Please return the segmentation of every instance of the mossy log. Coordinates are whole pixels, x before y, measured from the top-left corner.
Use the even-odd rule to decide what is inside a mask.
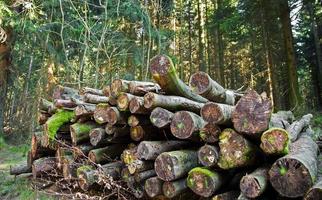
[[[278,111],[277,113],[273,113],[271,116],[269,126],[271,128],[280,128],[287,129],[291,123],[293,123],[294,120],[294,116],[292,112],[290,111]]]
[[[151,121],[150,120],[147,116],[141,115],[132,115],[130,116],[129,116],[128,120],[128,124],[130,127],[134,127],[140,125],[142,126],[151,125]]]
[[[148,114],[150,113],[150,109],[145,108],[144,105],[144,97],[135,96],[135,97],[130,100],[129,105],[129,111],[133,114]]]
[[[163,195],[162,186],[164,181],[163,181],[156,176],[154,177],[149,178],[145,181],[144,188],[145,190],[147,195],[151,198],[157,197],[158,196]]]
[[[166,131],[163,131],[153,126],[143,126],[137,125],[139,126],[131,127],[130,130],[130,136],[132,140],[137,142],[145,140],[157,140],[163,139],[167,138],[165,137],[167,133]]]
[[[51,115],[48,113],[40,113],[42,112],[38,113],[38,124],[41,125],[45,124],[50,117]]]
[[[291,198],[302,197],[313,185],[316,180],[317,172],[317,161],[318,147],[311,137],[303,134],[300,138],[290,146],[290,150],[289,154],[283,157],[276,160],[269,171],[269,177],[271,184],[276,191],[282,196]]]
[[[130,114],[125,112],[121,112],[115,107],[110,107],[109,109],[108,107],[106,114],[107,114],[107,118],[106,118],[109,125],[113,125],[118,124],[124,125],[127,124],[127,120],[129,115]]]
[[[219,136],[221,132],[221,130],[219,126],[215,124],[211,123],[205,123],[203,127],[200,130],[199,135],[201,139],[201,140],[207,143],[215,143],[219,141]]]
[[[224,193],[218,194],[212,197],[212,200],[235,200],[239,197],[240,193],[240,192],[236,190],[231,190],[233,191],[229,191]]]
[[[208,167],[217,166],[217,163],[219,159],[219,147],[206,144],[207,145],[202,146],[198,151],[198,157],[199,163],[203,165],[204,166]]]
[[[122,152],[123,152],[127,145],[125,144],[114,144],[102,148],[94,149],[89,152],[88,156],[90,160],[91,161],[98,164],[104,164],[120,156]]]
[[[70,132],[73,145],[76,145],[89,140],[89,134],[90,130],[91,130],[100,126],[95,123],[90,121],[89,122],[83,123],[76,123],[70,126]]]
[[[33,178],[35,178],[39,177],[43,175],[48,175],[52,174],[53,170],[55,170],[56,166],[56,161],[54,157],[42,157],[44,158],[40,158],[34,161],[32,165],[32,170]]]
[[[209,123],[218,124],[223,124],[227,125],[231,124],[231,120],[232,114],[235,108],[234,106],[223,104],[216,103],[212,102],[207,102],[201,109],[200,114],[205,121]]]
[[[189,189],[187,185],[186,178],[183,178],[181,179],[169,182],[164,182],[163,187],[162,185],[163,194],[168,198],[172,198],[177,197],[181,194],[185,192]]]
[[[117,102],[117,107],[119,111],[129,111],[129,105],[131,100],[137,96],[135,96],[129,93],[120,93],[122,94],[118,95]]]
[[[198,158],[197,151],[189,150],[179,150],[181,151],[177,151],[165,152],[161,154],[156,158],[155,163],[155,169],[157,174],[159,178],[165,181],[172,181],[183,177],[193,168],[198,166]]]
[[[86,144],[81,144],[73,147],[73,156],[74,160],[76,160],[80,158],[87,157],[89,152],[94,149],[95,149],[95,146],[92,145],[88,143]]]
[[[67,100],[63,99],[55,99],[54,102],[54,106],[59,109],[68,109],[66,110],[73,108],[75,108],[77,106],[72,100],[68,99]]]
[[[86,94],[91,94],[96,95],[103,96],[104,94],[102,90],[88,87],[84,87],[78,92],[83,95]]]
[[[113,96],[112,96],[111,92],[111,88],[110,85],[108,85],[102,88],[104,89],[102,90],[104,95],[105,96],[109,98],[109,104],[113,106],[116,106],[117,104],[117,98]]]
[[[93,116],[94,112],[96,108],[96,106],[97,105],[93,104],[83,103],[85,104],[78,105],[75,109],[74,111],[76,118],[84,117]]]
[[[148,92],[144,97],[144,107],[148,109],[153,109],[157,107],[161,107],[168,110],[172,111],[176,111],[183,110],[190,111],[198,114],[203,106],[204,106],[204,103],[197,102],[183,97],[177,96],[169,96]]]
[[[149,67],[153,78],[167,94],[172,95],[178,95],[192,100],[197,102],[201,102],[204,103],[208,101],[207,99],[193,92],[191,88],[184,83],[178,76],[176,70],[172,61],[171,58],[165,55],[158,55],[151,59]]]
[[[165,109],[160,107],[155,107],[157,108],[154,108],[150,115],[150,120],[154,126],[158,127],[159,128],[170,128],[170,125],[174,115],[175,114]]]
[[[50,109],[54,107],[53,102],[51,102],[43,98],[42,97],[39,101],[38,106],[39,110],[42,111],[49,113]]]
[[[259,168],[258,168],[254,171],[252,173],[248,174],[241,179],[240,184],[240,189],[243,194],[244,195],[249,198],[254,199],[252,198],[257,198],[263,194],[267,188],[269,183],[268,174],[269,167],[261,167]]]
[[[171,141],[142,141],[138,146],[137,151],[138,157],[139,159],[150,160],[154,160],[158,157],[157,156],[164,152],[176,150],[181,149],[192,145],[189,142],[185,141],[178,141],[172,140],[174,141],[169,140]]]
[[[193,91],[198,94],[213,102],[222,103],[230,105],[234,105],[236,97],[234,92],[230,90],[227,90],[224,88],[218,83],[212,79],[211,78],[207,73],[203,72],[198,72],[194,74],[190,77],[190,79],[189,84]]]
[[[182,139],[199,139],[199,134],[200,130],[205,124],[205,122],[201,117],[194,113],[186,111],[179,111],[174,114],[172,121],[170,126],[172,135],[173,135],[177,138]]]
[[[161,91],[161,87],[157,84],[152,82],[134,81],[130,81],[128,86],[129,92],[130,93],[135,95],[142,96],[147,93],[150,92],[159,93],[163,92]]]
[[[229,169],[233,168],[249,166],[255,164],[256,161],[258,161],[258,151],[257,147],[248,140],[241,135],[236,132],[232,129],[224,129],[219,138],[220,155],[218,163],[218,166],[223,169]]]
[[[290,136],[290,138],[291,142],[292,142],[296,141],[302,131],[310,125],[310,122],[313,117],[313,115],[311,114],[307,114],[303,116],[302,117],[301,119],[294,122],[286,129]]]
[[[32,171],[31,166],[29,166],[27,162],[23,162],[25,163],[14,165],[16,166],[10,166],[10,175],[15,175],[15,176],[26,173],[30,173]]]
[[[260,147],[266,155],[284,155],[288,153],[289,151],[289,147],[290,141],[289,134],[285,129],[279,128],[270,128],[262,134]]]
[[[254,90],[250,89],[246,93],[237,103],[232,115],[232,119],[234,126],[235,130],[239,132],[250,136],[259,137],[263,131],[267,130],[269,125],[270,118],[272,110],[272,105],[270,100],[264,94],[260,95]]]
[[[203,197],[210,197],[224,184],[228,181],[228,177],[223,175],[220,173],[207,168],[201,167],[196,167],[189,172],[187,179],[187,184],[190,189],[195,193]]]
[[[102,103],[97,105],[96,106],[96,107],[94,111],[93,115],[95,122],[99,124],[103,124],[108,122],[108,110],[110,107],[110,105],[106,103]]]
[[[109,102],[109,98],[105,96],[96,95],[94,94],[86,93],[84,96],[84,100],[86,103],[97,104],[103,103],[107,103]]]

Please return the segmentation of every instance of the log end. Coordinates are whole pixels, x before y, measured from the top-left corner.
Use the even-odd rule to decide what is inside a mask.
[[[193,123],[194,125],[194,121],[189,112],[185,111],[180,111],[174,114],[170,127],[171,131],[171,132],[174,136],[180,139],[185,139],[190,138],[194,131]]]
[[[216,103],[212,102],[208,102],[202,107],[200,113],[202,118],[206,121],[210,123],[216,123],[223,120],[224,117],[221,108]]]
[[[289,135],[287,131],[283,129],[279,128],[273,128],[264,132],[261,137],[261,142],[260,147],[266,154],[273,155],[284,155],[288,153],[289,149],[289,144],[290,140],[289,139]]]
[[[296,159],[284,157],[277,160],[272,166],[269,172],[270,182],[274,189],[281,195],[287,197],[294,198],[303,196],[313,184],[313,181],[309,171],[303,164]]]
[[[112,108],[108,108],[106,112],[107,118],[107,122],[111,125],[113,125],[117,123],[118,116],[118,112],[117,114],[116,111]]]
[[[154,57],[153,57],[150,62],[149,67],[153,77],[154,77],[165,75],[169,72],[168,71],[172,64],[172,61],[168,56],[164,55],[158,55]],[[162,85],[161,83],[160,85]]]
[[[178,161],[173,161],[173,159],[168,154],[164,153],[162,153],[156,159],[154,164],[156,173],[159,178],[165,181],[171,181],[175,179],[174,170],[175,166]]]
[[[110,89],[111,87],[110,91],[112,96],[114,97],[118,97],[118,96],[122,90],[122,80],[120,79],[115,79],[112,83]]]
[[[213,143],[218,142],[220,133],[221,133],[221,129],[216,124],[208,123],[202,128],[201,129],[199,133],[200,138],[205,142],[209,143]]]
[[[318,200],[322,199],[322,188],[319,188],[315,187],[317,188],[312,188],[306,193],[308,194],[306,194],[304,199],[307,200]]]
[[[152,108],[155,97],[154,93],[150,92],[144,95],[144,107],[148,109]]]
[[[122,93],[118,96],[117,101],[117,106],[120,111],[126,111],[129,107],[129,103],[130,99],[129,99],[127,94],[123,93]]]
[[[141,141],[142,139],[143,137],[144,139],[145,132],[143,128],[141,127],[143,126],[134,126],[136,127],[131,127],[130,132],[131,139],[135,141]]]
[[[247,175],[242,178],[240,182],[240,189],[243,194],[244,195],[249,198],[255,198],[261,195],[261,187],[257,179],[251,175]]]
[[[100,131],[99,127],[98,129],[93,129],[91,130],[89,135],[90,137],[90,141],[91,145],[96,146],[100,143],[100,140],[101,142],[104,136],[104,134],[107,134],[103,131]]]
[[[191,77],[189,82],[190,86],[194,92],[198,94],[202,94],[209,90],[210,85],[209,76],[207,73],[203,72],[198,72],[194,74]]]
[[[130,106],[128,106],[131,113],[135,113],[139,110],[141,106],[139,101],[138,98],[134,98],[130,100],[129,105]]]
[[[134,127],[139,125],[140,121],[139,120],[135,115],[131,115],[128,119],[128,124],[130,127]]]
[[[209,145],[205,145],[201,147],[198,152],[198,157],[199,161],[202,165],[207,167],[214,166],[217,164],[219,157],[219,149],[214,146]]]
[[[216,174],[209,170],[205,168],[198,167],[193,169],[189,172],[187,179],[187,184],[190,189],[197,194],[204,197],[210,197],[215,191],[216,186],[214,186],[215,183],[213,182],[211,177],[216,176]]]
[[[153,177],[148,179],[145,181],[145,183],[144,187],[147,195],[151,198],[156,197],[160,195],[162,195],[163,191],[162,193],[162,182],[164,182],[157,177]]]
[[[150,117],[150,120],[153,125],[159,128],[163,128],[169,125],[171,122],[173,115],[171,112],[164,109],[160,107],[158,107],[152,110]]]

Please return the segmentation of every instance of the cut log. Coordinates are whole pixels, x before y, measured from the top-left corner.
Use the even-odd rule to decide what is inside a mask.
[[[102,148],[94,149],[90,151],[88,156],[90,160],[91,161],[98,164],[104,164],[120,156],[122,152],[123,152],[127,145],[125,144],[112,144],[114,145],[107,146]]]
[[[103,104],[104,103],[96,105],[96,108],[95,108],[93,116],[96,123],[101,124],[107,123],[108,121],[108,110],[110,107],[110,105],[105,103]]]
[[[127,182],[127,185],[129,189],[130,189],[132,194],[133,194],[135,198],[140,199],[146,199],[147,197],[147,196],[144,189],[144,182],[140,182],[138,183],[134,181],[135,182]]]
[[[60,109],[63,108],[65,109],[74,108],[77,106],[72,100],[68,99],[67,100],[63,99],[55,99],[54,101],[54,105],[55,107]]]
[[[78,94],[78,90],[68,87],[59,85],[54,89],[53,94],[53,99],[71,99],[72,97],[76,97],[76,99],[79,95]]]
[[[200,129],[204,126],[205,122],[201,117],[194,113],[186,111],[179,111],[174,114],[170,127],[171,128],[171,132],[176,138],[183,139],[199,139],[199,135]]]
[[[202,141],[203,141],[207,143],[214,143],[218,142],[221,131],[220,127],[215,124],[211,123],[205,123],[203,127],[200,130],[199,135]]]
[[[212,200],[235,200],[239,197],[240,193],[240,192],[236,190],[231,190],[233,191],[229,191],[224,193],[218,194],[212,197]]]
[[[189,172],[187,179],[187,184],[190,189],[195,193],[203,197],[209,197],[213,195],[220,187],[228,181],[228,179],[227,175],[225,176],[218,172],[211,170],[207,168],[200,167],[196,167]]]
[[[130,81],[122,79],[114,79],[112,83],[110,87],[111,87],[111,95],[116,98],[122,93],[130,92],[129,91],[129,85]]]
[[[89,122],[83,123],[76,123],[70,126],[70,132],[73,145],[76,145],[89,140],[89,134],[90,130],[98,127],[99,126],[95,123],[90,121]]]
[[[168,198],[172,198],[176,197],[185,192],[189,189],[186,182],[186,178],[183,178],[178,180],[170,182],[164,182],[163,187],[162,185],[163,194]]]
[[[148,170],[137,173],[134,174],[134,180],[137,182],[145,182],[146,179],[156,176],[155,170],[153,169],[149,169],[151,170]]]
[[[201,102],[204,103],[208,101],[208,100],[203,97],[200,96],[193,92],[191,88],[184,83],[178,76],[175,68],[170,57],[169,57],[165,55],[158,55],[153,58],[150,62],[149,68],[153,78],[160,86],[163,91],[170,95],[179,95],[197,102]]]
[[[151,121],[153,125],[159,128],[170,128],[170,125],[174,115],[175,114],[167,110],[160,107],[156,107],[151,113],[150,117],[150,121]]]
[[[95,128],[91,130],[90,130],[89,134],[90,142],[93,146],[97,146],[98,144],[102,143],[103,139],[106,138],[107,133],[106,135],[105,129],[101,128]]]
[[[322,156],[320,153],[319,157],[318,168],[318,177],[316,182],[307,192],[304,197],[304,200],[313,200],[322,199]]]
[[[240,189],[244,196],[245,195],[247,197],[252,199],[261,196],[265,191],[268,186],[269,182],[268,177],[268,172],[269,168],[267,167],[260,167],[262,168],[258,168],[254,171],[252,173],[248,174],[241,179],[240,184]]]
[[[287,129],[290,124],[294,121],[294,116],[292,112],[290,111],[278,111],[277,113],[273,113],[271,116],[270,122],[269,125],[270,128],[280,128]]]
[[[141,115],[132,115],[130,116],[129,116],[128,120],[128,124],[130,127],[134,127],[139,125],[143,126],[152,124],[151,123],[150,120],[147,116]]]
[[[58,169],[62,169],[64,159],[67,157],[71,157],[72,159],[73,152],[71,148],[65,147],[58,147],[56,151],[56,156],[55,154],[57,166]]]
[[[151,82],[135,81],[131,81],[128,86],[129,92],[130,93],[135,95],[142,96],[149,92],[160,93],[161,93],[161,88],[158,84]]]
[[[310,125],[310,122],[313,117],[313,115],[312,114],[309,114],[305,115],[299,120],[292,123],[287,129],[287,131],[290,135],[290,139],[292,142],[296,141],[301,132]]]
[[[120,126],[122,127],[108,125],[105,127],[105,131],[107,135],[107,136],[106,140],[110,143],[127,143],[131,140],[130,135],[130,127],[126,126]]]
[[[88,87],[84,87],[80,90],[80,94],[84,95],[85,94],[92,94],[102,96],[104,95],[102,90]]]
[[[289,151],[289,147],[290,141],[289,134],[285,129],[279,128],[270,128],[262,134],[261,138],[261,142],[260,147],[264,152],[265,154],[272,155],[284,155],[288,153]]]
[[[88,191],[92,186],[95,182],[95,180],[97,177],[95,173],[96,172],[94,168],[92,166],[88,165],[84,165],[77,168],[77,170],[78,186],[84,191]],[[87,174],[91,174],[93,176],[88,175],[87,177]],[[94,173],[92,174],[90,173],[94,171]]]
[[[74,111],[76,118],[91,116],[93,116],[94,112],[96,108],[96,105],[94,104],[89,104],[85,103],[87,104],[82,104],[77,106]]]
[[[42,157],[44,158],[40,158],[34,161],[32,165],[32,170],[33,178],[35,178],[39,177],[43,175],[48,175],[52,174],[52,173],[56,166],[55,158],[53,157]]]
[[[203,146],[198,150],[198,157],[199,163],[203,165],[204,166],[208,167],[217,166],[217,163],[219,159],[219,149],[217,146],[207,145],[207,144]]]
[[[137,150],[137,154],[139,159],[150,160],[154,160],[158,157],[157,156],[164,152],[176,150],[184,148],[190,146],[192,145],[188,142],[186,141],[142,141],[138,146]]]
[[[269,176],[271,184],[276,191],[283,197],[288,197],[292,198],[301,197],[306,193],[316,180],[317,172],[317,161],[318,147],[314,141],[308,136],[303,133],[300,138],[290,146],[290,153],[283,157],[278,159],[272,166],[269,172]]]
[[[224,88],[218,83],[212,79],[211,78],[207,73],[203,72],[198,72],[194,74],[190,77],[190,79],[189,84],[193,91],[211,101],[230,105],[234,105],[235,103],[235,94],[232,90],[227,90]]]
[[[123,163],[119,161],[117,161],[103,165],[98,168],[99,174],[100,175],[104,176],[104,178],[109,177],[113,178],[113,180],[119,180],[121,177],[121,171],[124,166],[124,164]],[[104,181],[100,181],[100,179],[99,179],[97,180],[96,180],[99,185],[104,185]]]
[[[235,108],[234,106],[223,104],[216,103],[212,102],[207,102],[202,108],[200,112],[200,114],[204,120],[208,122],[208,123],[219,124],[223,124],[227,125],[231,124],[231,119],[233,111]]]
[[[137,159],[138,161],[137,152],[137,148],[136,146],[134,147],[128,148],[123,151],[121,155],[121,159],[123,163],[128,165],[136,161]]]
[[[47,113],[41,113],[41,111],[38,115],[38,121],[39,125],[41,125],[45,124],[48,119],[49,119],[51,115]]]
[[[198,158],[197,151],[189,150],[180,150],[182,151],[177,151],[165,152],[161,154],[156,158],[155,163],[155,169],[157,174],[159,178],[165,181],[172,181],[183,177],[193,168],[198,166]]]
[[[109,84],[107,87],[106,85],[103,89],[103,92],[104,96],[108,97],[109,99],[109,104],[113,106],[116,106],[117,102],[117,100],[116,102],[117,98],[113,97],[111,93],[111,88]]]
[[[77,171],[78,167],[82,166],[82,164],[74,161],[73,157],[71,156],[65,156],[62,161],[62,173],[65,180],[77,179]]]
[[[89,152],[90,151],[95,148],[95,147],[90,144],[83,144],[73,147],[73,156],[74,160],[76,160],[80,158],[87,157]]]
[[[271,102],[264,94],[260,95],[255,92],[257,91],[252,90],[248,90],[246,94],[239,100],[233,112],[232,117],[233,124],[236,131],[252,136],[259,137],[262,132],[268,129],[271,114],[272,110],[272,106]]]
[[[130,102],[134,97],[135,99],[135,96],[129,93],[122,93],[118,95],[117,102],[117,108],[121,111],[129,111],[129,106]]]
[[[130,130],[130,136],[132,140],[137,142],[145,140],[160,140],[168,138],[168,135],[170,138],[170,134],[169,136],[168,131],[164,130],[157,129],[156,127],[152,126],[142,126],[138,125],[140,126],[131,127]]]
[[[144,188],[147,194],[150,198],[153,198],[158,196],[163,195],[162,186],[163,185],[163,181],[157,177],[150,177],[152,178],[148,178],[145,182]]]
[[[140,97],[136,96],[130,100],[129,105],[129,109],[132,114],[149,114],[150,112],[150,110],[144,107],[144,97]]]
[[[32,170],[31,171],[31,166],[28,166],[27,162],[24,162],[26,163],[16,165],[14,166],[10,166],[10,175],[15,175],[15,176],[26,173],[30,173]]]
[[[86,93],[84,96],[84,101],[88,103],[94,104],[107,103],[109,102],[109,98],[105,96],[96,95],[94,94]]]
[[[129,115],[129,114],[125,112],[121,112],[115,107],[112,107],[108,108],[106,112],[107,116],[107,122],[111,125],[120,124],[125,125],[123,124],[127,124],[127,119]]]
[[[161,107],[168,110],[172,111],[176,111],[183,110],[190,111],[195,113],[199,113],[201,109],[204,105],[204,103],[200,103],[195,101],[190,100],[186,98],[178,96],[167,96],[149,92],[145,95],[144,96],[144,107],[151,110],[157,107]]]
[[[136,160],[134,161],[127,165],[127,166],[129,173],[133,175],[133,174],[149,170],[154,169],[154,162],[148,161]]]
[[[253,165],[257,160],[258,162],[258,150],[255,145],[254,145],[241,135],[236,132],[232,129],[224,129],[219,138],[220,155],[218,163],[218,166],[223,169],[228,169]]]
[[[49,113],[50,109],[54,107],[53,103],[43,98],[42,97],[39,101],[38,107],[40,111],[43,111]]]
[[[31,157],[33,160],[41,157],[47,155],[49,156],[54,155],[55,152],[49,148],[43,147],[42,144],[42,140],[43,132],[34,132],[31,137]]]

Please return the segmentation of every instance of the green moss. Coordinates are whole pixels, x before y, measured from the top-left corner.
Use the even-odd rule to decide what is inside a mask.
[[[51,140],[53,140],[57,132],[61,126],[71,121],[75,116],[74,112],[73,111],[59,110],[47,120],[46,124],[49,138]]]
[[[213,177],[217,176],[216,172],[214,172],[205,167],[195,167],[197,168],[192,168],[194,169],[190,170],[189,175],[193,173],[199,173],[209,177]]]
[[[181,121],[178,125],[177,123],[177,128],[181,129],[184,128],[184,125]]]
[[[279,172],[282,176],[286,174],[288,170],[287,168],[282,166],[279,171]]]
[[[77,133],[86,133],[90,131],[94,126],[93,124],[81,123],[76,123],[71,126],[76,130]]]
[[[207,135],[208,134],[204,131],[200,131],[199,134],[200,138],[203,140],[205,140]]]
[[[79,176],[81,172],[89,171],[93,170],[93,167],[89,165],[84,165],[78,168],[77,169],[77,176]]]

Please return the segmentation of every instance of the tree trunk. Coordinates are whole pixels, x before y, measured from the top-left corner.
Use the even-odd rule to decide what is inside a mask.
[[[162,128],[170,128],[170,126],[172,119],[174,115],[175,114],[167,110],[160,107],[156,107],[151,113],[150,116],[150,120],[154,126],[161,129]]]
[[[241,179],[240,184],[240,189],[244,196],[245,195],[247,197],[252,199],[260,196],[264,193],[267,188],[269,183],[268,176],[268,172],[269,168],[267,167],[260,167],[262,168],[257,168],[256,170],[249,174],[248,174]]]
[[[183,141],[142,141],[138,146],[137,152],[138,156],[139,159],[148,160],[154,160],[158,157],[157,156],[164,152],[171,151],[184,148],[184,147],[188,147],[189,143],[191,145],[189,142]]]
[[[217,163],[219,159],[219,149],[217,146],[207,145],[207,144],[203,146],[198,150],[198,157],[199,163],[203,165],[204,166],[208,167],[217,166]]]
[[[155,163],[155,169],[157,174],[159,178],[165,181],[172,181],[183,177],[193,168],[198,166],[198,158],[197,151],[189,150],[180,150],[182,151],[177,151],[165,152],[161,154],[156,158]]]
[[[98,164],[103,164],[108,162],[114,159],[120,155],[126,147],[128,145],[124,144],[114,144],[112,145],[97,149],[94,149],[89,152],[88,156],[91,161]]]
[[[152,75],[154,79],[168,95],[179,95],[197,102],[206,103],[208,100],[196,94],[180,79],[179,78],[177,74],[174,66],[171,59],[167,56],[163,55],[159,55],[151,59],[150,66],[150,70]]]
[[[142,96],[149,92],[160,93],[161,91],[162,93],[161,88],[158,84],[150,82],[135,81],[131,81],[129,84],[129,93],[133,94],[134,95]]]
[[[144,97],[134,97],[134,99],[133,97],[129,103],[129,109],[132,114],[149,114],[150,112],[150,110],[144,107]]]
[[[202,71],[206,72],[207,70],[204,57],[204,49],[203,34],[204,27],[202,25],[202,18],[201,13],[203,12],[200,4],[201,4],[200,0],[198,0],[197,5],[197,9],[198,27],[198,45],[199,47],[198,52],[199,66],[199,70]]]
[[[85,93],[84,96],[84,101],[88,103],[94,104],[107,103],[109,102],[109,98],[105,96],[102,96],[94,94],[89,93]]]
[[[76,118],[87,117],[93,116],[94,114],[95,108],[96,110],[96,105],[92,104],[85,104],[81,105],[78,105],[75,109],[74,111]]]
[[[164,182],[163,187],[162,185],[163,194],[168,198],[172,198],[176,197],[185,192],[189,189],[188,188],[186,181],[186,178],[184,178],[170,182]]]
[[[292,123],[287,129],[287,131],[290,135],[290,139],[292,142],[296,141],[301,132],[302,132],[304,128],[307,128],[310,124],[311,118],[312,120],[313,116],[312,114],[308,114],[306,115],[305,115],[299,120]]]
[[[293,124],[294,118],[295,120],[293,113],[290,111],[280,111],[276,113],[272,113],[269,125],[270,128],[278,128],[287,129],[292,122]]]
[[[80,91],[80,93],[81,95],[90,94],[101,96],[104,96],[103,90],[93,88],[87,87],[83,87]]]
[[[161,107],[168,110],[172,111],[176,111],[183,110],[199,113],[204,104],[187,99],[183,97],[177,96],[169,96],[161,95],[153,93],[147,93],[144,97],[144,104],[145,108],[149,109],[153,109],[157,107]]]
[[[291,145],[289,154],[283,157],[278,159],[272,166],[269,172],[269,176],[271,184],[276,191],[282,196],[291,198],[302,197],[308,190],[313,184],[316,179],[317,173],[317,162],[318,146],[310,137],[306,135],[302,135],[298,140]]]
[[[138,159],[133,162],[127,165],[127,167],[129,174],[133,175],[134,174],[149,170],[154,169],[154,162],[152,161],[146,161],[138,160]]]
[[[76,123],[70,126],[70,129],[71,137],[73,145],[76,145],[83,142],[89,141],[89,134],[90,130],[91,130],[98,127],[98,126],[96,123],[92,122],[89,122],[85,123]]]
[[[133,146],[135,147],[128,148],[123,151],[121,155],[121,159],[124,164],[128,165],[136,161],[137,159],[138,161],[137,150],[137,146]]]
[[[216,103],[212,102],[207,102],[202,108],[200,112],[201,115],[203,119],[209,123],[217,124],[221,124],[230,125],[231,123],[232,114],[235,108],[234,106],[230,106],[230,105]]]
[[[38,106],[39,110],[42,111],[46,112],[47,113],[51,113],[49,112],[50,110],[50,109],[54,107],[53,103],[43,98],[42,97],[39,101]]]
[[[30,165],[29,167],[27,163],[22,163],[24,164],[18,164],[14,166],[10,166],[10,175],[15,175],[15,176],[25,173],[29,173],[33,170],[31,170],[31,166]]]
[[[117,101],[117,107],[119,110],[120,111],[129,111],[129,104],[132,99],[136,97],[135,96],[129,93],[122,93],[118,96]]]
[[[221,133],[221,129],[216,124],[210,123],[206,123],[200,130],[199,135],[202,141],[206,142],[207,143],[214,143],[218,142],[220,133]]]
[[[234,105],[236,100],[236,95],[233,91],[227,90],[224,88],[210,77],[207,73],[203,72],[198,72],[194,74],[190,77],[189,85],[193,90],[193,91],[211,101],[230,105]]]
[[[104,103],[96,105],[96,107],[94,111],[93,115],[95,122],[99,124],[103,124],[108,122],[108,110],[110,107],[110,105],[105,103],[103,104]]]
[[[151,177],[146,180],[144,186],[145,191],[150,198],[152,198],[163,195],[162,187],[163,183],[163,181],[157,177]]]
[[[72,100],[68,99],[67,100],[63,99],[55,99],[54,102],[54,106],[57,108],[61,108],[66,109],[70,110],[68,109],[75,108],[77,106]]]

